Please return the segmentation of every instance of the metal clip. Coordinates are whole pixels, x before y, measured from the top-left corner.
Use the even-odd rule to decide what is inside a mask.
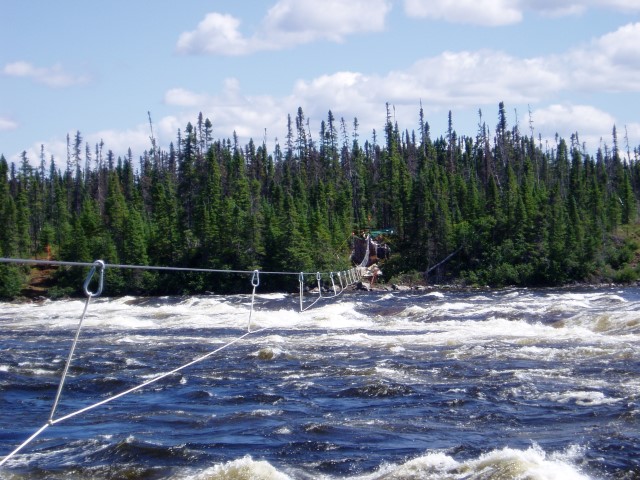
[[[259,271],[254,269],[251,281],[251,283],[254,288],[259,286],[260,281],[259,280]]]
[[[103,290],[104,282],[104,273],[105,265],[104,261],[100,260],[96,260],[93,266],[89,272],[83,285],[83,289],[86,296],[90,298],[100,296]],[[101,269],[99,275],[98,289],[94,292],[89,291],[89,284],[93,277],[95,273],[97,268]]]

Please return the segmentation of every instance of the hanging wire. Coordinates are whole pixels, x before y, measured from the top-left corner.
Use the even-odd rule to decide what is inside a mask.
[[[61,378],[48,420],[26,440],[6,456],[0,460],[0,467],[40,435],[48,427],[72,418],[134,392],[207,359],[213,355],[253,334],[266,330],[267,327],[252,330],[252,320],[254,309],[256,290],[260,283],[260,274],[283,275],[298,275],[300,290],[300,312],[306,311],[317,303],[322,298],[322,276],[321,272],[315,272],[317,282],[318,296],[310,305],[304,308],[304,278],[305,272],[295,272],[227,270],[181,267],[168,267],[139,265],[109,264],[97,259],[94,263],[25,259],[20,259],[0,257],[0,263],[74,267],[91,267],[82,287],[86,300]],[[251,274],[251,283],[252,287],[251,304],[246,332],[214,350],[172,370],[161,374],[136,386],[59,418],[54,418],[62,393],[68,373],[79,339],[83,323],[90,303],[92,299],[101,295],[104,288],[104,277],[106,268],[130,269],[164,271],[202,272],[207,273],[228,273]],[[341,288],[340,292],[336,292],[336,287],[332,271],[330,275],[335,297],[341,293],[349,286],[354,284],[361,275],[354,267],[346,271],[337,273]],[[97,272],[98,282],[95,292],[90,290],[90,285]],[[344,285],[341,277],[345,276]]]
[[[81,328],[87,312],[89,304],[92,298],[97,297],[102,293],[104,285],[104,273],[105,265],[102,260],[97,260],[92,264],[92,267],[87,276],[83,285],[83,289],[86,297],[87,297],[81,317],[64,367],[49,417],[47,422],[29,438],[0,461],[0,466],[2,465],[35,439],[43,431],[50,425],[54,424],[54,417],[63,389],[71,362],[79,339]],[[99,270],[99,277],[97,290],[94,292],[89,291],[89,285],[98,268]]]
[[[68,356],[59,384],[56,396],[55,397],[49,418],[49,424],[52,421],[59,402],[67,375],[80,334],[83,322],[91,299],[100,295],[103,291],[104,279],[104,262],[101,260],[97,260],[88,274],[83,285],[83,289],[87,298],[85,304],[76,332],[75,337],[71,346]],[[98,267],[100,269],[98,289],[94,292],[89,291],[89,285]]]
[[[98,296],[102,293],[104,284],[104,273],[105,263],[99,260],[93,263],[91,269],[83,285],[83,289],[87,298],[74,340],[72,344],[48,421],[43,425],[26,440],[6,456],[0,460],[0,467],[34,440],[48,427],[67,420],[111,402],[128,394],[132,393],[205,360],[226,348],[242,340],[252,334],[264,331],[267,327],[251,330],[251,324],[256,290],[260,282],[258,269],[252,272],[251,284],[253,288],[252,293],[247,332],[237,337],[208,353],[165,373],[160,374],[153,378],[117,394],[56,419],[54,417],[61,395],[69,367],[78,341],[81,328],[84,319],[91,299]],[[89,285],[98,268],[100,270],[98,289],[94,292],[89,291]]]
[[[104,262],[104,267],[106,268],[163,271],[183,272],[237,274],[252,274],[254,270],[215,269],[205,268],[159,266],[124,264],[112,264]],[[0,257],[0,263],[33,265],[52,266],[83,267],[93,267],[95,263],[85,262],[57,261],[50,260],[28,259]],[[264,275],[298,275],[300,272],[284,271],[259,271]],[[305,272],[305,274],[313,274],[317,272]]]

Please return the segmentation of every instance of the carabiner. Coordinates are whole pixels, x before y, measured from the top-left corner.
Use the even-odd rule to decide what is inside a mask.
[[[86,296],[91,298],[100,296],[103,290],[104,282],[104,273],[105,265],[104,261],[100,260],[96,260],[93,265],[93,266],[89,272],[83,285],[83,289]],[[98,289],[94,292],[89,291],[89,284],[93,277],[95,273],[97,268],[101,269],[99,275]]]
[[[258,287],[260,282],[259,279],[259,271],[254,269],[251,281],[252,286],[254,287]]]

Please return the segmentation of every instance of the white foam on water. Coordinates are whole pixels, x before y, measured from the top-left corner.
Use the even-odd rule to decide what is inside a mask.
[[[306,319],[312,320],[318,325],[339,329],[346,328],[369,326],[373,324],[368,316],[360,313],[356,309],[356,304],[353,302],[334,302],[318,306],[307,311],[301,315]]]
[[[443,298],[445,297],[444,293],[436,291],[434,292],[429,292],[429,293],[424,295],[423,297]]]
[[[281,416],[284,412],[282,410],[274,409],[257,409],[250,412],[250,416],[261,417]]]
[[[492,451],[482,455],[476,459],[461,462],[442,452],[433,452],[409,461],[401,465],[384,465],[377,473],[355,477],[350,480],[412,479],[455,480],[482,479],[573,480],[589,480],[588,476],[582,473],[572,462],[575,458],[579,449],[570,449],[567,453],[547,455],[541,448],[535,446],[525,450],[507,448]]]
[[[405,308],[399,315],[403,317],[414,317],[428,312],[429,310],[428,308],[416,305],[412,305],[412,306]]]
[[[457,311],[467,311],[475,308],[474,304],[466,302],[450,302],[448,303],[444,303],[436,306],[433,310]]]
[[[256,294],[256,298],[271,300],[275,300],[284,299],[290,296],[288,295],[290,294],[282,293],[271,293],[267,294]]]
[[[391,293],[387,293],[380,297],[373,300],[372,301],[372,302],[377,303],[378,302],[390,300],[394,298],[395,298],[395,294]]]
[[[570,327],[578,327],[586,329],[592,332],[604,335],[628,336],[636,336],[640,331],[640,313],[636,311],[613,310],[608,309],[598,313],[590,311],[588,312],[581,312],[563,321],[563,325]]]
[[[618,398],[611,398],[604,395],[604,393],[597,391],[568,391],[566,392],[549,393],[542,395],[542,397],[555,402],[565,404],[571,403],[580,406],[589,406],[610,404],[617,403],[624,399]]]
[[[201,472],[193,472],[177,478],[199,480],[292,480],[289,476],[284,473],[279,471],[266,461],[255,461],[249,455],[245,457],[211,467]]]
[[[252,314],[252,329],[263,328],[268,328],[276,331],[281,328],[285,329],[294,328],[298,328],[305,323],[308,319],[296,311],[283,309],[274,311],[264,311],[257,309]],[[246,324],[248,323],[249,314],[249,310],[247,310],[241,320]]]

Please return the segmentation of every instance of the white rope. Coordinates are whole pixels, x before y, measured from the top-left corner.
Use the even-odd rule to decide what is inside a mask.
[[[47,428],[99,407],[143,388],[205,360],[226,348],[242,340],[250,335],[264,331],[267,327],[252,330],[252,320],[254,308],[256,290],[260,283],[260,270],[247,271],[239,270],[223,270],[192,268],[131,265],[107,264],[100,259],[92,263],[79,262],[51,261],[27,259],[16,259],[0,257],[0,263],[27,264],[80,267],[92,267],[83,285],[83,290],[87,298],[64,368],[48,420],[26,440],[6,456],[0,460],[0,467],[34,440]],[[68,373],[79,338],[81,330],[91,299],[102,294],[104,283],[104,272],[106,267],[125,269],[139,269],[169,271],[182,271],[216,273],[252,273],[251,282],[252,287],[251,303],[246,333],[241,335],[208,353],[165,373],[159,375],[138,385],[93,404],[70,413],[60,418],[54,419]],[[321,272],[316,272],[318,296],[310,305],[304,308],[304,272],[261,272],[265,274],[288,275],[298,275],[300,288],[300,311],[304,312],[312,307],[322,298]],[[326,298],[332,298],[338,296],[350,285],[356,282],[359,273],[352,267],[349,271],[338,272],[341,290],[337,292],[332,271],[330,274],[334,295]],[[89,291],[89,284],[99,268],[98,288],[95,292]],[[345,277],[344,286],[342,278],[343,273]]]
[[[104,262],[100,260],[97,260],[87,276],[83,285],[83,289],[87,298],[76,332],[61,378],[49,418],[50,423],[53,419],[54,415],[62,393],[63,388],[67,375],[80,334],[81,329],[91,299],[98,296],[102,293],[104,281]],[[98,289],[94,292],[89,291],[89,284],[98,267],[100,268],[100,273]]]
[[[94,409],[148,386],[205,360],[226,348],[242,340],[250,335],[267,330],[267,327],[251,330],[251,321],[254,308],[254,302],[256,289],[259,285],[259,271],[254,270],[251,282],[253,287],[247,332],[208,353],[201,356],[170,371],[166,372],[122,392],[56,419],[53,418],[56,410],[71,361],[78,341],[81,328],[91,298],[99,295],[102,291],[104,265],[103,261],[96,261],[84,284],[84,289],[87,296],[87,300],[68,357],[48,421],[21,444],[0,461],[0,467],[34,440],[49,426],[57,424]],[[96,292],[89,292],[88,286],[97,266],[101,268],[100,286]]]
[[[0,466],[4,465],[7,461],[29,444],[43,432],[52,423],[46,423],[35,432],[26,440],[19,446],[11,452],[0,461]]]
[[[332,288],[334,293],[330,296],[326,296],[323,298],[329,299],[334,298],[340,295],[344,292],[345,288],[342,286],[342,282],[340,272],[337,272],[338,277],[340,281],[340,291],[337,290],[337,286],[334,279],[334,272],[330,272],[330,279],[332,284]]]
[[[300,312],[306,311],[315,305],[318,301],[322,299],[321,276],[320,272],[316,272],[317,286],[319,295],[311,304],[303,308],[303,293],[304,283],[302,273],[300,279]]]

